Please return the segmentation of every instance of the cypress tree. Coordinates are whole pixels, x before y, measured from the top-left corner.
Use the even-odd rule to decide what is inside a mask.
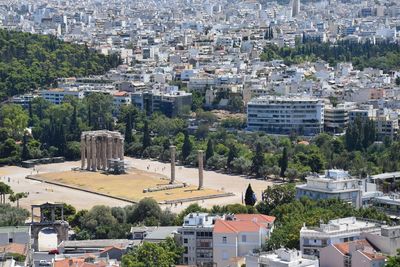
[[[150,146],[151,144],[150,132],[149,131],[148,122],[146,119],[144,123],[143,136],[143,140],[142,147],[143,145],[143,150]]]
[[[265,163],[264,155],[262,149],[261,144],[259,143],[257,143],[256,147],[256,151],[253,157],[252,161],[252,165],[251,169],[252,173],[256,175],[256,177],[261,177],[262,175],[261,170]]]
[[[285,177],[285,173],[288,166],[288,158],[287,149],[288,148],[284,147],[281,158],[280,157],[279,165],[281,169],[280,170],[280,175],[281,177]]]
[[[185,131],[184,140],[182,148],[182,154],[181,152],[182,157],[182,161],[185,161],[192,151],[192,145],[190,140],[189,135],[187,131]]]
[[[22,160],[25,160],[29,158],[29,151],[27,145],[27,135],[25,134],[24,133],[22,146],[22,152],[21,156]]]
[[[132,117],[130,111],[126,117],[125,134],[125,141],[127,144],[131,144],[133,140],[132,135]]]
[[[29,111],[29,121],[28,126],[31,127],[33,126],[33,114],[31,101],[29,101],[29,107],[28,105]]]
[[[230,146],[227,158],[227,166],[228,170],[231,170],[232,166],[232,164],[231,164],[234,159],[238,156],[237,150],[235,145],[234,144]]]
[[[206,161],[214,155],[214,151],[213,144],[211,139],[209,139],[207,145],[206,154],[205,152],[205,157]]]
[[[248,206],[254,206],[256,202],[256,197],[254,191],[252,189],[251,184],[249,184],[246,190],[245,197],[245,205]]]

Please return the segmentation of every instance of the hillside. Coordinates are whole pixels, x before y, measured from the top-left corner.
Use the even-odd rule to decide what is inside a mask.
[[[28,91],[39,87],[51,85],[58,77],[81,76],[97,74],[102,74],[111,68],[118,66],[120,60],[119,55],[105,56],[94,51],[83,45],[78,45],[64,42],[53,36],[41,35],[10,31],[0,29],[0,98],[2,99],[8,96],[24,93]]]

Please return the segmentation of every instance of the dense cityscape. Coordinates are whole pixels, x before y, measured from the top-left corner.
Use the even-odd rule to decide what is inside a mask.
[[[172,266],[229,267],[400,267],[400,1],[396,0],[105,0],[1,0],[0,8],[0,267],[32,266],[71,267],[166,267]]]

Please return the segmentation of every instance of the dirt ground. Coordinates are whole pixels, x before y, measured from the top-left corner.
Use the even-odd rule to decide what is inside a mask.
[[[129,202],[113,199],[108,197],[55,185],[51,185],[46,183],[25,179],[26,175],[33,175],[71,171],[72,169],[80,166],[80,162],[69,162],[40,165],[29,169],[13,166],[0,167],[0,180],[10,185],[15,192],[29,192],[28,198],[20,200],[20,205],[30,210],[30,204],[40,204],[46,202],[64,202],[72,205],[78,209],[89,209],[95,205],[122,206],[129,205]],[[210,208],[214,205],[224,205],[242,202],[242,197],[249,183],[250,183],[259,200],[261,197],[261,192],[271,185],[271,181],[258,180],[236,175],[230,175],[209,171],[204,171],[204,187],[210,189],[221,192],[232,192],[234,196],[213,199],[194,201],[204,207]],[[147,172],[156,173],[156,177],[169,177],[170,173],[170,164],[144,159],[138,159],[126,157],[126,161],[130,167]],[[189,168],[178,166],[176,168],[176,181],[184,182],[196,188],[198,184],[198,170],[194,168]],[[175,205],[164,205],[176,213],[187,207],[190,203],[184,203]],[[121,187],[127,188],[127,190],[135,190],[131,188],[122,183]],[[160,194],[164,194],[168,191],[161,191]],[[103,190],[110,190],[107,187]],[[78,185],[83,182],[77,182]]]
[[[69,185],[113,196],[124,198],[135,201],[138,201],[146,197],[154,198],[157,202],[161,202],[169,200],[175,200],[193,197],[197,197],[224,193],[220,191],[212,189],[197,190],[197,186],[191,185],[186,187],[160,191],[143,193],[144,188],[145,189],[169,184],[169,180],[166,176],[155,173],[145,171],[136,169],[130,169],[126,174],[116,175],[109,175],[99,172],[77,171],[70,171],[50,173],[45,173],[33,176],[36,178]]]

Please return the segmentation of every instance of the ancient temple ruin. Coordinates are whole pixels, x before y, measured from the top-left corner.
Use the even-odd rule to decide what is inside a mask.
[[[82,132],[81,137],[81,169],[85,169],[90,171],[94,171],[101,170],[108,171],[116,165],[120,168],[125,164],[123,164],[124,156],[124,138],[121,133],[112,131],[102,130],[97,131],[90,131]]]

